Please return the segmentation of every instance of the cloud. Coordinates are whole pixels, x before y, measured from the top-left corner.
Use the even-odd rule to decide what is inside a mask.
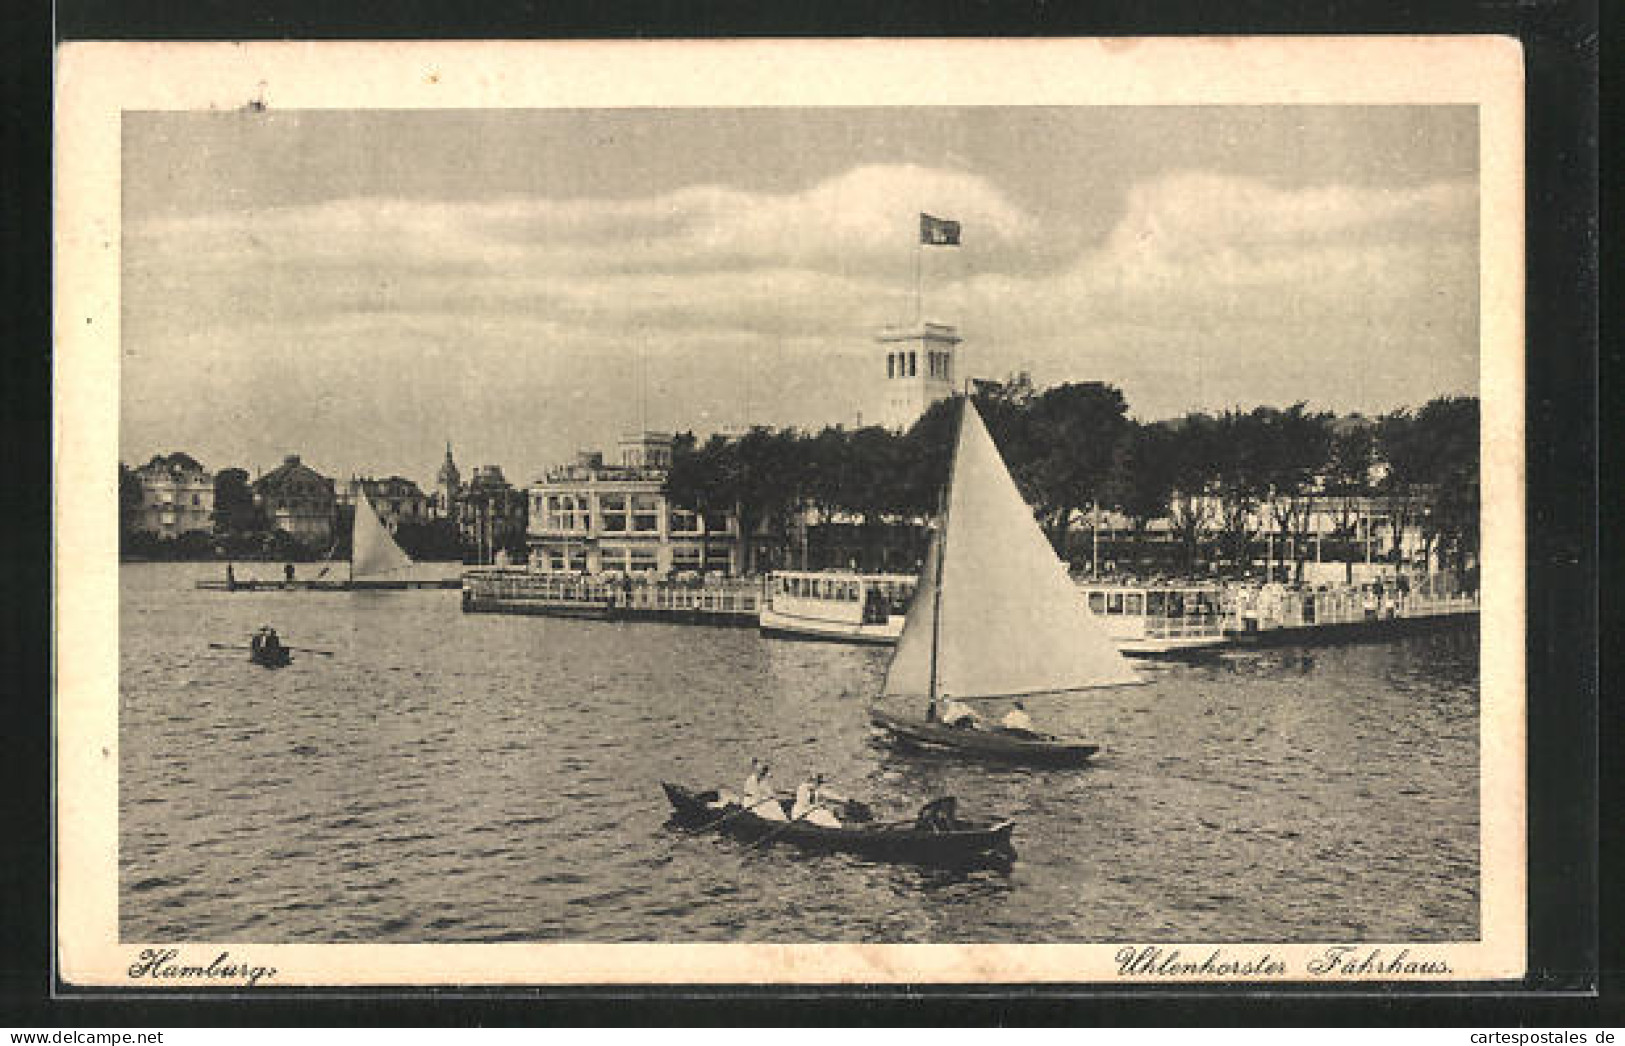
[[[965,246],[924,252],[927,317],[956,321],[965,337],[963,373],[1000,375],[1028,366],[1040,381],[1107,380],[1122,386],[1136,414],[1153,418],[1200,406],[1308,399],[1336,409],[1377,409],[1477,387],[1477,188],[1469,180],[1390,188],[1331,184],[1287,189],[1257,178],[1193,171],[1164,174],[1130,186],[1107,235],[1071,257],[1055,257],[1054,215],[1028,214],[986,179],[961,172],[895,164],[858,167],[794,193],[754,193],[704,184],[641,199],[510,197],[468,203],[359,198],[132,223],[125,236],[126,428],[166,445],[186,445],[185,434],[156,435],[177,421],[168,382],[183,373],[215,407],[199,425],[225,424],[251,388],[285,444],[322,429],[317,415],[391,412],[390,439],[437,441],[466,417],[524,468],[543,466],[602,426],[628,425],[640,382],[649,387],[658,423],[680,428],[753,420],[814,425],[867,412],[880,356],[873,329],[911,316],[917,210],[962,220]],[[410,461],[369,462],[366,467],[410,468]]]

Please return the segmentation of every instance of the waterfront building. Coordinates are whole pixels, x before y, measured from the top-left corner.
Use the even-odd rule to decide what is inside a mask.
[[[736,574],[744,569],[735,521],[728,513],[694,513],[669,504],[662,490],[671,464],[673,437],[667,433],[639,432],[622,437],[612,465],[597,451],[581,451],[574,462],[551,470],[529,488],[528,536],[532,569],[546,572],[654,574],[703,571]]]
[[[428,499],[415,481],[396,475],[380,479],[369,477],[352,477],[341,500],[343,504],[353,506],[358,496],[364,492],[381,521],[391,533],[395,532],[403,520],[420,521],[429,518]]]
[[[529,500],[524,491],[516,489],[506,479],[500,466],[492,464],[476,467],[468,483],[454,499],[452,516],[463,538],[479,550],[479,559],[483,562],[494,558],[497,551],[523,543],[526,539]]]
[[[319,543],[331,542],[338,500],[334,481],[302,463],[298,454],[285,457],[283,464],[256,479],[253,486],[256,503],[260,506],[272,528],[282,530],[299,539]]]
[[[928,322],[910,327],[891,327],[881,330],[876,340],[882,351],[883,365],[877,356],[876,373],[885,375],[877,380],[879,385],[877,423],[897,431],[905,431],[934,403],[953,394],[956,370],[956,347],[961,341],[952,325]]]
[[[140,505],[132,520],[136,529],[172,538],[191,531],[211,532],[213,522],[214,498],[214,475],[183,451],[166,455],[156,455],[148,463],[133,471],[141,490]]]

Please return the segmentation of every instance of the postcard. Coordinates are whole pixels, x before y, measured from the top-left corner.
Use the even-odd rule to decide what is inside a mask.
[[[854,985],[1408,985],[1517,979],[1525,970],[1522,55],[1509,38],[66,43],[56,70],[55,833],[57,972],[69,988],[258,990],[301,986]]]

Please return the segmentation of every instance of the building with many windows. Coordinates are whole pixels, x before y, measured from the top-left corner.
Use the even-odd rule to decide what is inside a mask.
[[[254,495],[270,526],[307,542],[326,543],[332,540],[338,498],[333,479],[323,476],[302,463],[298,454],[286,456],[283,464],[259,477],[253,484]]]
[[[211,532],[213,523],[214,497],[214,476],[197,461],[182,451],[166,455],[157,455],[134,472],[141,489],[140,505],[132,520],[136,529],[172,538],[191,531]]]
[[[614,572],[659,574],[702,571],[735,574],[743,569],[736,526],[728,514],[698,514],[669,504],[662,491],[671,462],[673,436],[663,433],[640,432],[623,437],[618,444],[615,464],[606,464],[602,452],[582,451],[574,462],[549,471],[530,488],[528,539],[533,570],[586,573]]]
[[[420,521],[429,519],[429,500],[415,481],[396,475],[380,479],[372,477],[352,477],[345,491],[339,498],[339,503],[353,507],[359,493],[364,491],[370,503],[382,522],[393,534],[403,520]]]

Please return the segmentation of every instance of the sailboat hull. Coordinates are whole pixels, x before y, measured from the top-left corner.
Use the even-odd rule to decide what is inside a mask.
[[[870,717],[872,724],[884,731],[895,745],[906,750],[941,752],[998,761],[1032,765],[1073,766],[1085,763],[1099,750],[1099,746],[1079,741],[1035,735],[1001,729],[975,729],[951,727],[938,723],[871,710]]]

